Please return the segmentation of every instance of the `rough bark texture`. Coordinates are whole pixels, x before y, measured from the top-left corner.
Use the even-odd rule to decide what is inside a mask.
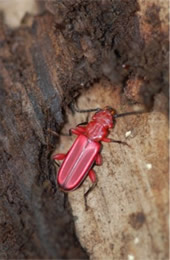
[[[15,31],[11,31],[0,21],[0,98],[1,102],[0,119],[1,163],[0,186],[0,258],[5,259],[37,258],[44,259],[74,258],[79,259],[88,257],[81,247],[85,249],[91,259],[168,259],[168,226],[167,222],[168,208],[168,147],[167,143],[168,121],[167,117],[168,105],[167,95],[168,91],[168,63],[167,59],[168,33],[167,1],[154,1],[116,0],[87,1],[78,0],[46,1],[47,12],[34,18],[33,24],[30,28],[22,27]],[[87,197],[88,211],[85,210],[84,193],[91,184],[87,179],[77,191],[69,193],[69,201],[64,209],[64,194],[56,187],[55,170],[49,158],[57,142],[57,151],[67,151],[73,140],[62,136],[60,138],[50,135],[47,130],[60,131],[64,125],[63,132],[87,119],[87,115],[73,115],[66,106],[83,91],[77,102],[80,108],[110,105],[120,112],[132,110],[134,104],[143,104],[151,111],[146,114],[119,119],[111,135],[116,139],[125,140],[130,144],[131,148],[114,144],[104,144],[102,149],[103,165],[95,168],[98,180],[97,186]],[[74,223],[76,228],[76,233],[81,246],[75,236]]]

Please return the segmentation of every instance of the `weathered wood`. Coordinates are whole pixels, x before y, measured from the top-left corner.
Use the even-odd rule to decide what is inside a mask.
[[[113,139],[126,141],[132,148],[117,144],[104,144],[101,153],[103,160],[103,166],[94,166],[97,176],[98,182],[96,188],[88,195],[87,200],[88,210],[86,211],[84,196],[91,184],[88,177],[79,190],[69,194],[69,200],[74,214],[77,234],[82,244],[87,250],[92,260],[93,259],[168,259],[168,152],[168,122],[166,116],[161,111],[166,101],[165,95],[160,94],[155,96],[155,101],[154,108],[152,112],[137,116],[132,116],[117,119],[117,123],[110,135]],[[133,108],[124,104],[120,100],[120,92],[114,91],[109,83],[105,83],[104,89],[102,84],[98,84],[83,95],[78,102],[79,108],[90,107],[96,107],[108,105],[116,107],[119,112],[129,111]],[[68,113],[69,122],[63,130],[64,132],[77,123],[82,122],[86,120],[86,116],[80,115],[73,116]],[[66,152],[71,145],[73,139],[68,142],[68,137],[62,137],[61,142],[61,146],[57,147],[57,152]]]
[[[6,28],[1,21],[0,28],[0,82],[1,116],[0,129],[1,139],[0,212],[0,258],[49,258],[87,258],[86,254],[80,249],[74,236],[73,218],[75,221],[77,236],[92,259],[168,259],[168,236],[167,232],[168,196],[167,123],[167,88],[168,84],[167,39],[168,32],[166,12],[167,1],[142,1],[128,0],[122,1],[112,0],[96,1],[68,0],[58,1],[47,1],[46,8],[51,12],[35,18],[32,28],[21,28],[14,32]],[[67,119],[62,112],[81,91],[85,91],[78,101],[79,108],[110,105],[122,112],[133,108],[128,104],[141,103],[153,111],[143,115],[119,119],[112,135],[116,139],[125,140],[127,131],[131,131],[127,141],[132,148],[105,144],[102,151],[103,166],[95,168],[99,181],[97,187],[89,195],[87,201],[90,210],[85,211],[83,194],[89,185],[88,179],[80,189],[68,195],[74,218],[71,217],[71,210],[68,204],[63,209],[64,197],[55,185],[55,170],[51,165],[50,156],[59,138],[49,135],[47,129],[58,131],[64,126],[63,132],[82,120],[88,115],[73,115],[66,111]],[[62,137],[56,151],[63,151],[68,149],[70,142],[67,137]],[[89,92],[85,92],[91,86]]]

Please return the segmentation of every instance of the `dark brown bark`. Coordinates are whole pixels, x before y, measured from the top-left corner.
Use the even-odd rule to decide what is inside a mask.
[[[75,236],[72,213],[68,201],[64,209],[64,195],[57,188],[55,178],[55,170],[51,162],[50,157],[58,138],[49,134],[48,129],[58,132],[67,120],[62,110],[82,91],[99,82],[101,83],[87,96],[83,94],[86,101],[80,102],[80,106],[90,106],[98,102],[101,106],[112,103],[120,110],[122,106],[130,109],[129,103],[135,103],[143,104],[148,108],[160,113],[153,121],[161,120],[166,121],[168,103],[166,98],[168,77],[166,56],[167,52],[167,28],[160,18],[160,5],[153,4],[141,10],[142,14],[140,20],[138,13],[141,3],[134,0],[118,1],[105,0],[100,2],[87,0],[57,1],[48,1],[46,7],[50,12],[46,12],[41,16],[34,18],[34,22],[31,28],[21,28],[16,31],[11,31],[3,25],[2,19],[0,25],[0,109],[1,159],[0,190],[0,258],[7,259],[12,258],[19,259],[23,258],[56,259],[62,258],[71,259],[88,258]],[[131,185],[127,179],[126,187],[120,185],[126,194],[135,194],[126,201],[124,209],[127,215],[127,225],[121,233],[112,237],[119,240],[118,245],[109,244],[101,249],[93,250],[103,240],[110,240],[109,236],[95,236],[99,230],[93,227],[92,223],[99,227],[97,220],[90,217],[89,213],[82,211],[81,206],[84,202],[83,198],[77,192],[78,203],[73,193],[69,198],[75,219],[78,215],[77,233],[83,246],[93,258],[105,257],[111,260],[112,252],[115,259],[127,258],[126,253],[129,249],[127,245],[131,238],[131,228],[136,231],[145,224],[148,230],[155,227],[151,225],[147,208],[125,208],[134,198],[140,194],[146,195],[145,201],[151,206],[146,188],[148,179],[143,174],[137,186],[140,193],[133,193],[136,184]],[[167,160],[166,155],[167,147],[161,149],[161,140],[164,145],[166,140],[163,127],[161,128],[158,142],[154,143],[154,147],[159,148],[154,161],[158,168],[156,176],[161,179],[161,174],[164,173],[164,181],[160,182],[152,175],[149,180],[152,184],[151,190],[155,197],[157,209],[159,213],[160,220],[156,219],[156,214],[152,216],[160,228],[160,233],[143,231],[144,236],[158,236],[158,240],[151,239],[152,249],[147,251],[150,259],[159,253],[159,259],[167,256],[167,234],[163,241],[159,244],[162,235],[166,230],[165,220],[167,212],[167,200],[160,196],[159,202],[156,190],[161,190],[167,181]],[[154,123],[150,125],[148,117],[143,116],[141,122],[130,119],[119,127],[125,129],[135,126],[139,137],[138,142],[134,141],[132,148],[139,152],[144,138],[149,140],[146,132],[143,137],[143,131],[158,126]],[[104,211],[107,219],[113,218],[105,209],[99,206],[98,210],[99,214]],[[104,190],[100,188],[95,196],[99,204]],[[114,166],[108,166],[110,161],[107,156],[105,169],[111,172]],[[118,157],[114,158],[115,152],[111,149],[107,154],[113,154],[114,162],[121,154],[121,150],[116,153]],[[106,207],[110,204],[107,194],[102,196],[106,203]],[[149,157],[150,151],[149,144],[143,147]],[[73,126],[75,120],[68,117],[69,126]],[[83,213],[85,217],[79,216],[76,207]],[[91,211],[96,210],[92,199]],[[122,156],[124,161],[128,153],[124,152]],[[156,164],[162,154],[162,163]],[[142,252],[133,248],[138,256]],[[136,164],[140,169],[140,157]],[[113,99],[109,98],[109,93],[114,94]],[[118,186],[123,180],[124,176],[118,181]],[[63,142],[66,149],[68,141]],[[137,170],[139,177],[142,170]],[[104,187],[107,181],[102,180]],[[167,186],[164,191],[167,197]],[[120,220],[120,229],[123,225]],[[118,195],[114,194],[113,200]],[[135,161],[134,157],[131,162]]]

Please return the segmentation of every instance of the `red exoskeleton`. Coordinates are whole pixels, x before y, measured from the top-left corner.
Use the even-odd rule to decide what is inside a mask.
[[[54,160],[63,160],[63,161],[57,175],[57,181],[60,188],[64,191],[71,191],[77,189],[86,177],[88,175],[93,183],[96,183],[96,177],[95,173],[93,169],[94,164],[98,165],[102,165],[102,160],[100,152],[101,148],[101,142],[113,142],[128,145],[127,143],[115,140],[108,138],[109,130],[114,127],[115,119],[119,117],[141,113],[142,112],[130,112],[119,114],[111,107],[107,106],[103,109],[96,109],[77,111],[80,112],[88,112],[97,111],[92,117],[91,121],[84,126],[80,124],[75,129],[71,129],[71,133],[78,136],[69,150],[66,154],[55,154],[53,157]]]

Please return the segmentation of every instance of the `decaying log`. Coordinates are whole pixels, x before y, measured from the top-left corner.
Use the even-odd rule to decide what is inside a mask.
[[[168,259],[168,226],[167,222],[168,208],[168,124],[167,113],[168,109],[167,90],[168,83],[167,38],[168,32],[167,1],[117,0],[89,1],[75,0],[49,1],[45,2],[47,11],[42,15],[34,18],[33,24],[30,28],[22,26],[14,32],[4,25],[2,19],[0,23],[0,96],[1,104],[0,117],[1,163],[0,186],[0,258],[5,259],[62,259],[87,259],[89,254],[90,259]],[[55,177],[56,170],[51,161],[51,155],[56,147],[56,151],[66,152],[73,141],[73,137],[51,135],[48,130],[67,132],[65,131],[92,116],[72,113],[67,106],[79,96],[77,103],[79,108],[86,108],[110,105],[120,112],[134,110],[134,105],[146,107],[148,112],[141,115],[117,119],[116,125],[111,134],[114,139],[125,140],[131,148],[115,144],[104,144],[102,149],[103,165],[95,168],[98,180],[97,186],[87,197],[88,210],[85,209],[84,194],[91,185],[88,178],[79,189],[68,195],[68,201],[64,202],[64,195],[57,187]],[[74,231],[75,224],[77,239]]]

